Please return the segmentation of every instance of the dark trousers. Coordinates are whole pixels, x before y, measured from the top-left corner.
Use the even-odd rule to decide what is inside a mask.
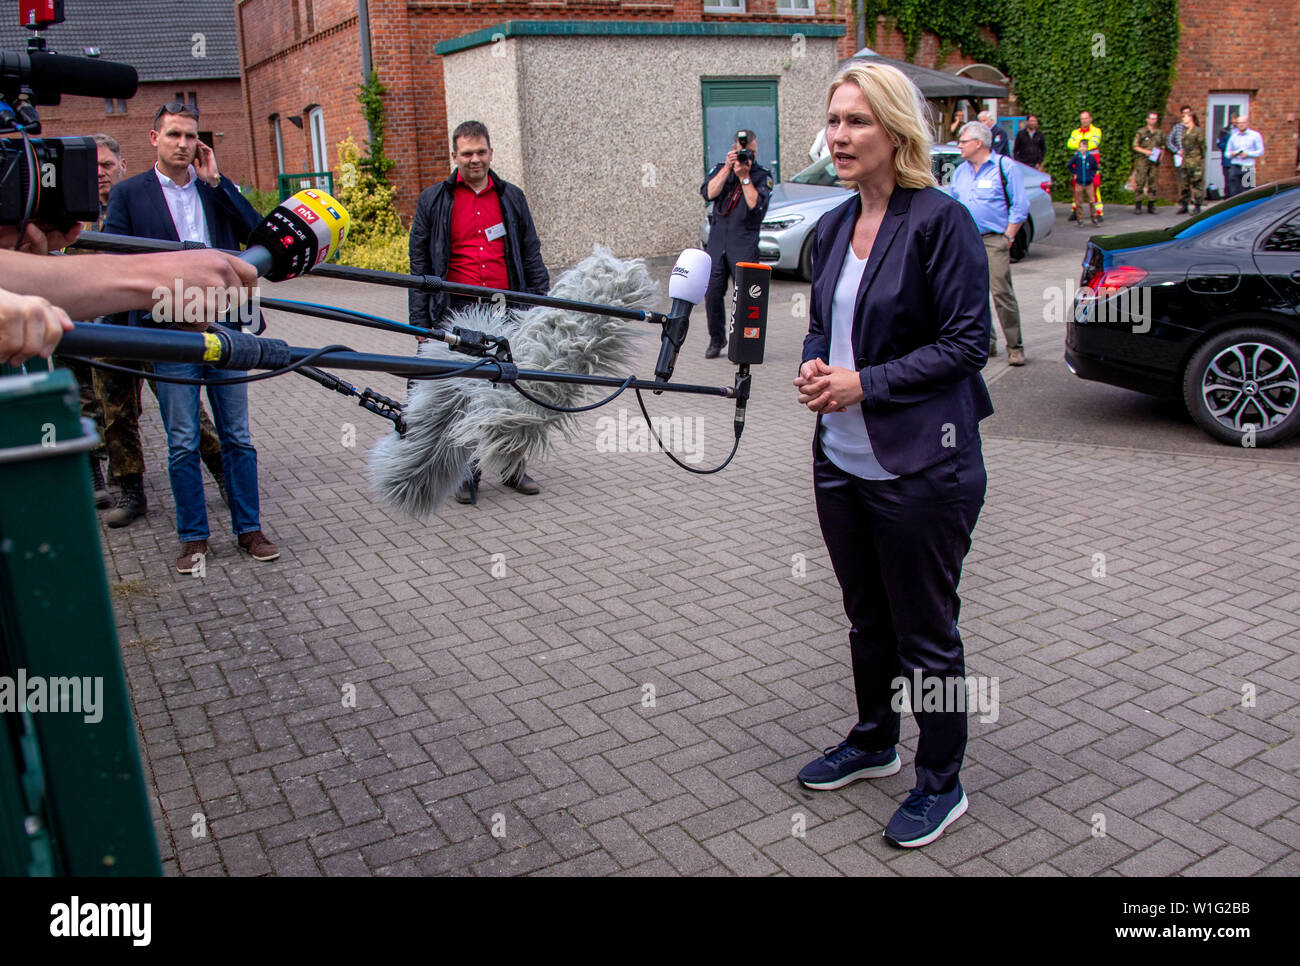
[[[967,738],[966,709],[921,710],[918,696],[912,694],[915,670],[920,670],[923,689],[930,678],[939,677],[945,693],[951,679],[965,676],[963,645],[956,626],[960,603],[957,592],[963,560],[971,545],[971,535],[984,501],[987,480],[979,440],[928,469],[892,480],[868,481],[844,472],[827,459],[818,440],[815,447],[814,480],[818,517],[851,625],[849,637],[859,720],[847,737],[851,745],[870,751],[883,751],[899,743],[901,715],[895,708],[900,678],[905,680],[920,733],[915,762],[916,788],[931,795],[950,791],[958,780]]]
[[[1249,177],[1253,179],[1255,169],[1236,164],[1231,164],[1226,168],[1227,178],[1227,192],[1226,197],[1230,198],[1254,187],[1253,183],[1248,186],[1242,183],[1248,169],[1250,173]]]
[[[756,234],[751,247],[747,245],[729,244],[725,250],[715,252],[712,245],[709,251],[712,261],[710,277],[705,299],[710,345],[725,346],[727,340],[726,333],[726,299],[736,274],[735,265],[740,262],[758,262],[757,238]],[[713,231],[722,231],[721,226],[715,225]]]

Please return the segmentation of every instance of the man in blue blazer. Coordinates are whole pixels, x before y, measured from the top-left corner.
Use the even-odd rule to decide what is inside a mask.
[[[198,108],[181,102],[169,102],[158,109],[149,138],[157,153],[157,163],[148,170],[118,184],[111,192],[105,230],[111,233],[201,244],[211,248],[238,249],[261,218],[233,183],[221,177],[213,150],[198,139]],[[154,363],[155,376],[208,380],[208,395],[221,443],[223,468],[233,525],[239,547],[258,560],[275,560],[280,552],[261,531],[256,451],[249,435],[247,387],[243,384],[223,384],[246,373],[216,369],[206,364]],[[199,455],[199,386],[167,382],[159,378],[156,389],[168,440],[170,481],[176,505],[178,535],[182,544],[176,566],[179,573],[204,573],[209,533]],[[169,298],[171,317],[156,306],[155,313],[131,312],[127,324],[183,328],[184,306],[194,300],[207,301],[213,293],[183,292],[181,299]]]

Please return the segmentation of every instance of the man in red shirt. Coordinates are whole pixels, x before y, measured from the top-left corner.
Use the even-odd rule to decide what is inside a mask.
[[[490,170],[492,152],[487,128],[478,121],[465,121],[452,134],[452,160],[455,168],[447,179],[421,192],[410,232],[410,273],[439,276],[451,282],[542,294],[549,290],[549,276],[540,256],[540,242],[523,192]],[[408,294],[411,324],[432,328],[444,327],[447,312],[457,307],[457,300],[447,294],[412,291]],[[540,492],[540,486],[526,474],[522,464],[503,483],[529,496]],[[476,466],[472,478],[456,493],[460,503],[475,503],[479,474]]]

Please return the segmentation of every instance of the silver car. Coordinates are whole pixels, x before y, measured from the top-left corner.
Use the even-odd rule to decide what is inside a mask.
[[[759,238],[759,259],[777,269],[798,272],[804,280],[811,280],[811,232],[822,214],[842,203],[852,189],[842,188],[836,180],[832,160],[828,157],[809,166],[789,180],[775,185]],[[1050,234],[1055,218],[1050,194],[1051,176],[1023,163],[1012,161],[1021,176],[1030,204],[1030,213],[1025,226],[1017,235],[1010,254],[1011,262],[1024,258],[1031,242]],[[941,189],[949,192],[953,173],[962,161],[959,148],[953,143],[931,147],[933,171]],[[709,227],[707,214],[701,225],[701,242],[707,247]]]

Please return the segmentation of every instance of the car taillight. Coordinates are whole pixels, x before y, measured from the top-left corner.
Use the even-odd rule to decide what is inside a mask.
[[[1145,270],[1132,266],[1115,266],[1099,273],[1089,280],[1088,286],[1101,298],[1107,298],[1126,288],[1130,287],[1139,283],[1147,277],[1149,273]]]
[[[1046,180],[1041,182],[1040,185],[1041,190],[1045,192],[1050,194],[1052,184],[1052,180],[1050,178]]]

